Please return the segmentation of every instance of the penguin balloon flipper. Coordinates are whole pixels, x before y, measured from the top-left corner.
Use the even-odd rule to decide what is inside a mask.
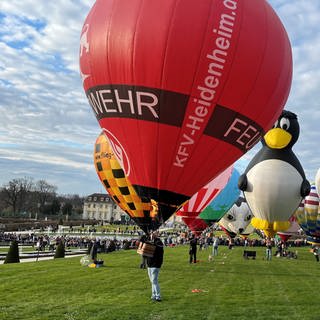
[[[300,193],[303,198],[307,196],[308,195],[309,195],[311,188],[309,181],[305,179],[305,181],[304,179],[301,185],[300,192]]]
[[[247,189],[248,182],[247,177],[247,176],[245,173],[241,175],[238,180],[238,188],[242,191],[246,191]]]

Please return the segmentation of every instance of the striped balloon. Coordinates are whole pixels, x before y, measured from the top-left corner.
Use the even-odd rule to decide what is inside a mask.
[[[177,213],[178,216],[186,216],[197,215],[204,210],[207,206],[219,193],[225,186],[230,178],[234,166],[230,166],[224,171],[216,178],[214,179],[192,196],[190,200],[183,205]]]
[[[306,220],[306,216],[304,212],[304,208],[305,200],[303,199],[300,203],[297,209],[294,214],[294,216],[297,220],[300,226],[305,223],[306,225],[307,218]]]
[[[205,209],[205,210],[200,213],[199,217],[209,223],[218,222],[223,216],[232,206],[236,201],[240,195],[240,191],[238,187],[238,180],[240,175],[237,169],[234,169],[230,178],[227,184],[215,198],[209,204]]]
[[[192,232],[197,233],[201,233],[205,228],[206,230],[207,224],[203,220],[198,217],[201,212],[206,208],[221,191],[225,186],[229,180],[231,176],[233,170],[233,166],[230,166],[217,177],[210,182],[191,197],[191,199],[184,204],[176,213],[176,215],[182,217],[182,219]]]
[[[318,213],[319,202],[319,198],[315,185],[312,185],[311,188],[309,195],[305,197],[305,210],[312,220],[316,220]]]
[[[295,215],[297,219],[300,226],[304,231],[306,233],[308,242],[313,243],[320,243],[320,226],[319,203],[319,196],[316,190],[316,186],[312,184],[310,194],[305,198],[304,205],[304,213],[299,207]]]

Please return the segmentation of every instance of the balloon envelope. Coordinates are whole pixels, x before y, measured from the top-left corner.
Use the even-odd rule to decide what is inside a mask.
[[[247,228],[250,224],[252,216],[253,216],[251,211],[243,197],[239,197],[237,201],[233,205],[227,213],[223,216],[219,222],[219,224],[227,234],[228,236],[233,237],[240,235],[246,236],[253,232],[253,227]]]
[[[265,0],[253,1],[177,0],[97,0],[84,22],[80,40],[80,70],[84,88],[90,105],[101,127],[105,129],[114,151],[123,169],[140,196],[144,196],[157,201],[164,215],[169,216],[186,200],[250,149],[271,126],[282,110],[291,87],[292,67],[291,47],[285,29],[275,12]]]
[[[193,234],[200,235],[208,226],[208,224],[203,220],[198,217],[182,217],[182,219],[183,221],[192,232]]]
[[[277,223],[284,222],[282,226],[281,223],[278,230],[276,226],[272,226],[276,232],[277,231],[283,230],[283,225],[289,227],[288,218],[293,214],[302,198],[300,195],[300,186],[290,182],[290,177],[292,170],[292,166],[287,165],[288,172],[274,163],[266,170],[261,171],[253,177],[249,172],[248,179],[253,178],[256,183],[255,188],[257,191],[259,187],[261,197],[249,192],[244,192],[249,205],[255,217],[272,224],[276,221]],[[257,228],[264,230],[264,228],[257,225]],[[271,186],[267,183],[272,180]],[[277,176],[277,180],[273,178]],[[291,195],[295,193],[295,197]]]
[[[94,162],[97,174],[100,180],[112,198],[119,206],[123,210],[132,218],[141,229],[147,233],[151,230],[156,230],[162,224],[163,220],[161,216],[155,211],[153,211],[152,205],[148,199],[141,198],[139,197],[126,176],[112,150],[108,140],[103,131],[97,138],[94,149]]]
[[[296,217],[295,214],[289,219],[290,224],[289,228],[283,231],[278,231],[277,234],[281,239],[285,242],[290,238],[293,236],[297,236],[300,235],[300,225],[299,225]]]
[[[211,181],[205,186],[192,196],[190,200],[185,203],[176,213],[177,216],[181,216],[184,222],[192,232],[199,234],[209,226],[200,218],[198,216],[221,191],[226,185],[229,180],[233,170],[233,166],[230,166],[225,170],[217,177]]]
[[[300,203],[298,207],[293,216],[294,216],[296,220],[300,227],[304,230],[304,227],[303,229],[302,224],[306,224],[306,217],[305,213],[304,208],[305,199],[303,199]]]
[[[299,224],[307,236],[307,241],[311,243],[320,244],[320,223],[319,200],[319,196],[316,189],[315,185],[312,184],[310,194],[305,198],[304,205],[304,212],[300,211],[295,214],[296,217]]]
[[[232,174],[227,184],[215,198],[207,207],[204,211],[200,213],[199,217],[209,223],[218,222],[225,213],[231,208],[234,203],[238,198],[240,194],[240,190],[239,190],[237,185],[239,176],[240,176],[239,172],[234,168]]]
[[[267,132],[262,141],[262,147],[256,154],[250,162],[245,172],[239,180],[239,187],[243,192],[249,206],[254,216],[251,223],[256,228],[262,230],[267,237],[272,237],[276,232],[284,230],[290,226],[289,219],[294,213],[303,197],[309,193],[310,189],[310,185],[305,176],[304,171],[298,159],[292,151],[292,147],[298,139],[300,130],[297,115],[289,111],[284,110],[271,129]]]

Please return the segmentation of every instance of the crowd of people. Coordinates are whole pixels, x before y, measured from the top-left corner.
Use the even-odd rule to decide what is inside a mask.
[[[22,245],[26,245],[40,247],[40,250],[52,249],[52,246],[58,241],[63,240],[67,248],[73,247],[76,248],[88,248],[93,239],[99,243],[98,246],[102,252],[106,252],[111,241],[114,242],[115,250],[131,247],[131,248],[136,247],[136,242],[139,241],[143,233],[139,234],[135,234],[131,237],[127,235],[127,237],[123,237],[122,234],[116,234],[113,236],[95,236],[91,234],[83,235],[74,235],[70,234],[66,235],[52,235],[31,233],[8,233],[2,232],[0,235],[0,243],[3,245],[8,245],[11,241],[16,240]],[[266,247],[266,239],[262,238],[257,238],[253,239],[247,238],[237,237],[233,239],[223,235],[215,236],[213,232],[206,232],[197,237],[197,244],[200,250],[206,248],[215,244],[214,247],[221,246],[227,246],[231,249],[233,246],[254,247]],[[192,233],[188,232],[174,232],[160,231],[158,236],[162,239],[164,246],[187,245],[192,239]],[[286,246],[294,247],[307,246],[308,244],[305,239],[287,240]],[[277,247],[277,251],[281,256],[285,254],[284,241],[273,239],[271,241],[271,245]]]
[[[73,236],[67,235],[59,236],[39,235],[32,233],[28,234],[10,233],[0,233],[0,243],[3,245],[8,245],[15,239],[20,245],[27,246],[31,246],[40,251],[54,251],[58,243],[62,241],[64,244],[66,249],[72,248],[81,249],[90,249],[92,242],[96,242],[98,252],[105,253],[117,250],[124,249],[135,248],[137,239],[117,239],[116,237],[110,238],[103,237],[81,236]]]

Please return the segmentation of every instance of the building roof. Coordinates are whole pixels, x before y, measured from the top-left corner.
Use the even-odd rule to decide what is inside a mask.
[[[109,194],[95,193],[92,194],[87,196],[87,199],[86,197],[85,202],[113,202],[113,200]]]

